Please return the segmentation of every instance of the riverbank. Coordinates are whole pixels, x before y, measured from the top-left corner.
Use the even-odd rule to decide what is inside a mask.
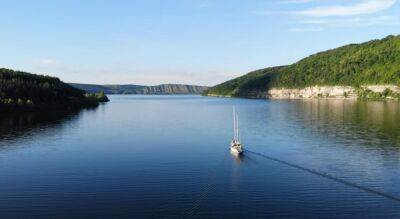
[[[0,103],[0,113],[21,112],[49,112],[62,111],[71,112],[76,111],[82,109],[96,108],[102,103],[108,102],[108,99],[85,98],[83,99],[78,99],[65,102],[57,102],[42,104],[32,104],[22,101],[14,103]]]
[[[266,98],[273,99],[299,99],[322,98],[346,98],[355,99],[359,98],[370,99],[394,99],[399,98],[400,94],[400,87],[393,85],[364,85],[359,87],[343,86],[314,86],[298,89],[277,88],[273,88],[267,91],[267,95]]]
[[[258,90],[251,90],[239,97],[242,97],[256,99],[325,99],[329,98],[344,99],[372,99],[376,100],[395,99],[400,99],[400,87],[395,85],[363,85],[358,87],[346,86],[313,86],[302,88],[272,88],[268,90],[264,91]],[[211,96],[220,97],[224,95],[208,94],[206,96]],[[227,97],[233,97],[231,96],[224,96]]]

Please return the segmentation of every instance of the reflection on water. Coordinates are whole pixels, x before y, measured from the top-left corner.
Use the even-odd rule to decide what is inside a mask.
[[[276,101],[215,98],[195,96],[126,96],[111,96],[111,102],[96,109],[64,114],[35,114],[3,115],[0,120],[0,218],[9,218],[178,218],[188,214],[200,218],[334,218],[400,218],[400,206],[398,202],[388,199],[377,193],[366,192],[351,184],[400,197],[400,106],[398,102],[369,102],[341,100]],[[231,105],[235,105],[241,121],[241,135],[246,152],[239,156],[230,154],[229,148],[232,132]],[[313,170],[333,177],[323,177]]]
[[[335,157],[338,161],[343,160],[343,165],[351,165],[357,163],[359,168],[368,168],[373,163],[373,168],[383,165],[393,164],[400,165],[400,102],[378,102],[362,101],[340,100],[315,100],[313,101],[307,101],[297,102],[291,110],[285,112],[287,117],[296,124],[298,129],[302,130],[303,137],[314,139],[306,148],[312,148],[314,156],[322,151],[327,152],[329,149],[333,155],[328,157]],[[351,156],[359,161],[352,161]],[[364,163],[360,161],[367,159],[369,160]],[[315,137],[320,141],[315,141]],[[341,149],[343,154],[339,153]],[[327,160],[333,161],[328,158]]]
[[[304,100],[302,101],[282,101],[267,108],[274,113],[269,128],[274,131],[268,131],[268,135],[264,135],[266,139],[273,137],[273,141],[267,140],[269,147],[256,149],[283,160],[308,168],[329,174],[335,177],[386,193],[400,198],[400,192],[397,187],[400,183],[400,102],[386,102],[343,100]],[[257,145],[266,140],[259,140],[253,144]]]
[[[234,166],[238,166],[243,165],[249,163],[256,163],[256,161],[251,158],[250,154],[249,154],[246,152],[245,152],[241,154],[235,154],[237,153],[230,152],[232,159],[233,160],[235,164]]]
[[[37,128],[46,127],[50,127],[60,125],[66,120],[72,119],[79,113],[70,113],[62,112],[64,113],[57,112],[59,113],[18,113],[2,115],[0,118],[0,139],[20,136]]]
[[[238,154],[231,151],[232,152],[230,152],[233,159],[237,165],[240,165],[243,161],[243,156],[245,155],[241,154]]]
[[[30,139],[34,139],[36,137],[40,137],[56,135],[66,126],[72,123],[77,120],[81,113],[96,113],[97,109],[95,107],[90,109],[86,109],[79,111],[65,111],[43,112],[32,112],[10,113],[4,113],[0,115],[0,147],[8,146],[13,141],[18,141]]]
[[[400,146],[400,106],[399,102],[383,102],[340,100],[316,100],[312,101],[305,101],[301,103],[301,113],[308,114],[307,117],[302,116],[304,124],[304,128],[311,128],[317,131],[323,132],[328,136],[335,136],[347,138],[352,140],[357,139],[361,139],[371,146]],[[385,141],[383,143],[375,144],[377,140]]]

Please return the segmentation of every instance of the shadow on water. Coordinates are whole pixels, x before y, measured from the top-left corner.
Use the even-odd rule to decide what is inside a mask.
[[[31,138],[38,135],[44,135],[48,136],[53,135],[62,131],[65,126],[72,123],[78,119],[82,113],[95,113],[99,108],[91,108],[89,109],[85,109],[74,111],[66,111],[44,112],[30,112],[10,113],[6,113],[0,114],[0,149],[9,146],[8,142],[27,138]]]

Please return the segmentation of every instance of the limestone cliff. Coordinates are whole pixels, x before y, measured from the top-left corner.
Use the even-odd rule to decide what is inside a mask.
[[[204,86],[189,85],[177,84],[165,84],[154,86],[130,85],[101,85],[85,84],[81,84],[71,83],[71,85],[77,88],[82,89],[86,91],[91,93],[95,93],[103,91],[107,94],[155,94],[159,95],[168,94],[200,94],[208,89],[208,87]]]
[[[300,89],[274,88],[267,91],[265,98],[274,99],[299,99],[322,98],[352,98],[352,99],[365,97],[368,98],[397,98],[400,94],[400,87],[393,85],[365,85],[358,88],[349,86],[313,86]]]

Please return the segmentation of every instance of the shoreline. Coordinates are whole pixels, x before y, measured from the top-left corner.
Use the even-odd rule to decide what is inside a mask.
[[[320,86],[311,86],[303,88],[272,88],[266,91],[250,91],[243,95],[236,96],[228,95],[209,94],[205,94],[206,96],[215,97],[239,97],[253,99],[260,99],[283,100],[289,100],[320,99],[351,99],[358,100],[356,99],[377,100],[400,100],[400,86],[394,85],[362,85],[358,87],[348,86]]]

